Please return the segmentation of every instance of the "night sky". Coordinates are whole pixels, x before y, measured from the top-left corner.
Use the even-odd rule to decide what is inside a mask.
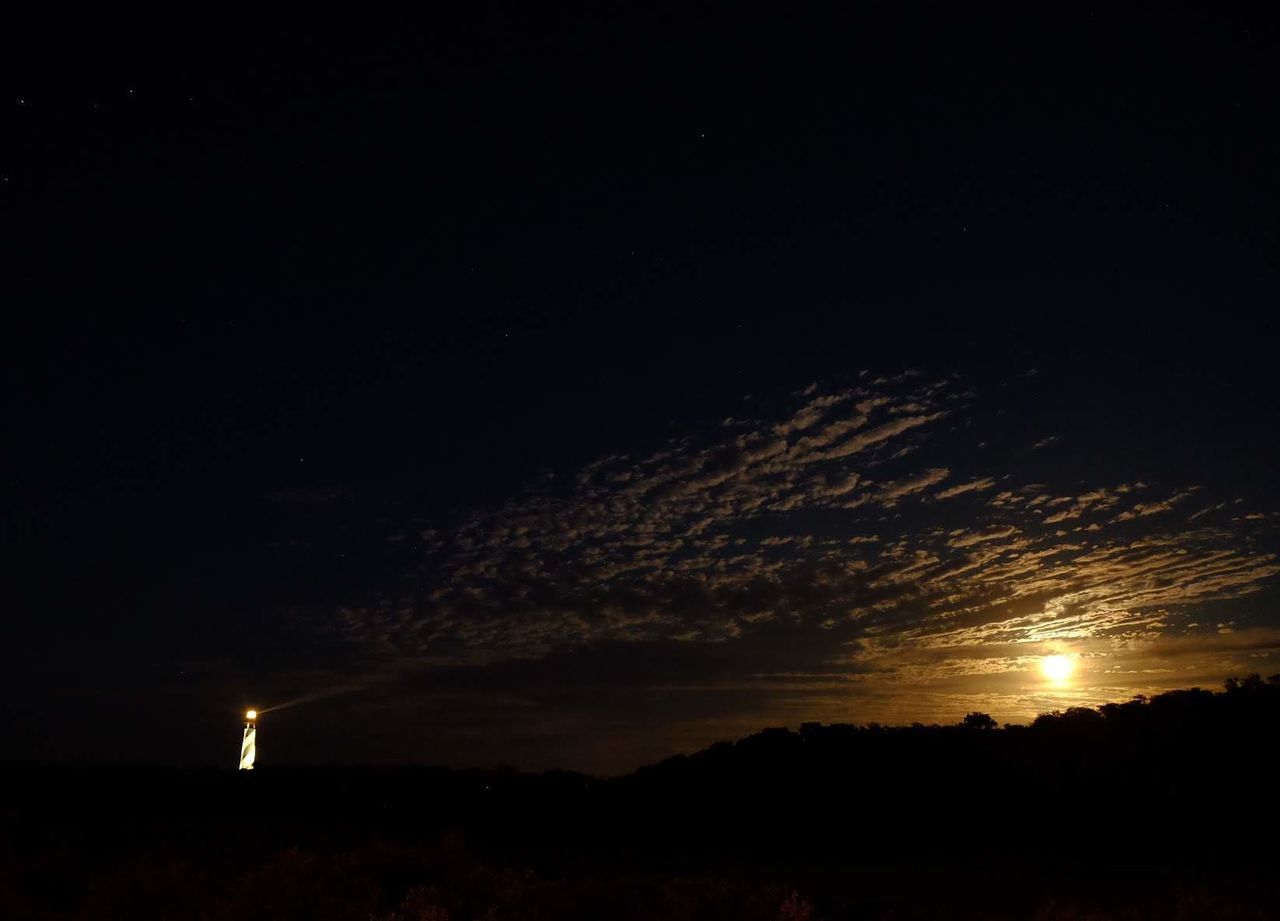
[[[1273,13],[1109,4],[1035,12],[1000,6],[849,4],[836,13],[686,4],[671,12],[532,12],[525,4],[421,19],[12,22],[4,35],[0,138],[4,440],[0,452],[0,758],[235,766],[242,709],[295,703],[261,719],[260,764],[421,762],[617,771],[763,728],[806,721],[954,722],[973,709],[1016,723],[1045,711],[1280,671],[1280,513],[1276,306],[1280,301],[1280,23]],[[1055,683],[1040,668],[1045,655],[1067,655],[1075,673]]]

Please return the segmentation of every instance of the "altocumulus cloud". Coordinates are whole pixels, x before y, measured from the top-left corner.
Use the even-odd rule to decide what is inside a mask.
[[[771,688],[770,669],[818,700],[895,701],[887,714],[904,715],[901,686],[935,687],[934,706],[969,706],[994,694],[1025,707],[1040,706],[1044,697],[1016,690],[1011,675],[1025,683],[1037,655],[1068,647],[1088,657],[1089,670],[1112,677],[1095,687],[1098,696],[1151,686],[1123,673],[1158,660],[1161,649],[1203,629],[1206,608],[1256,593],[1280,570],[1275,554],[1240,534],[1213,506],[1187,515],[1185,502],[1211,492],[1191,483],[1164,490],[1123,469],[1118,481],[1071,489],[1020,480],[1012,456],[976,452],[965,422],[982,411],[976,396],[957,379],[931,380],[911,373],[834,388],[811,387],[792,395],[773,417],[728,417],[705,432],[675,438],[646,451],[601,457],[560,486],[545,486],[423,533],[425,552],[403,590],[389,591],[380,602],[342,611],[341,632],[388,667],[472,667],[547,658],[587,647],[668,644],[722,649],[785,630],[803,656],[781,651],[740,681]],[[1273,630],[1262,637],[1268,651],[1276,649]],[[1238,638],[1223,649],[1246,648]]]

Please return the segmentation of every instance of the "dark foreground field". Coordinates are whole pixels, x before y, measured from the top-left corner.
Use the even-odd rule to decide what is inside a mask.
[[[265,768],[253,774],[180,772],[162,769],[7,766],[0,778],[0,919],[545,919],[1280,918],[1276,742],[1280,721],[1280,680],[1249,679],[1217,694],[1199,690],[1039,718],[1031,727],[990,728],[980,717],[954,727],[805,726],[798,732],[771,730],[606,782],[570,773],[528,775],[504,771]]]

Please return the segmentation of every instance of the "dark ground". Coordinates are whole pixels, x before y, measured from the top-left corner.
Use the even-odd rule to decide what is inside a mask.
[[[798,733],[777,728],[607,781],[570,773],[522,774],[511,769],[479,770],[260,767],[255,773],[181,772],[152,767],[119,768],[10,766],[5,768],[0,916],[15,918],[963,918],[1273,918],[1280,896],[1274,872],[1277,810],[1274,741],[1280,721],[1280,678],[1233,683],[1226,692],[1182,691],[1151,699],[1042,717],[1029,727],[866,727],[805,725]]]

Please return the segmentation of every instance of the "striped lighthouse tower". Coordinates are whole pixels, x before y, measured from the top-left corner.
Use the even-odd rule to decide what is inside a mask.
[[[256,756],[256,726],[257,712],[251,709],[246,712],[245,717],[239,766],[240,770],[253,770]]]

